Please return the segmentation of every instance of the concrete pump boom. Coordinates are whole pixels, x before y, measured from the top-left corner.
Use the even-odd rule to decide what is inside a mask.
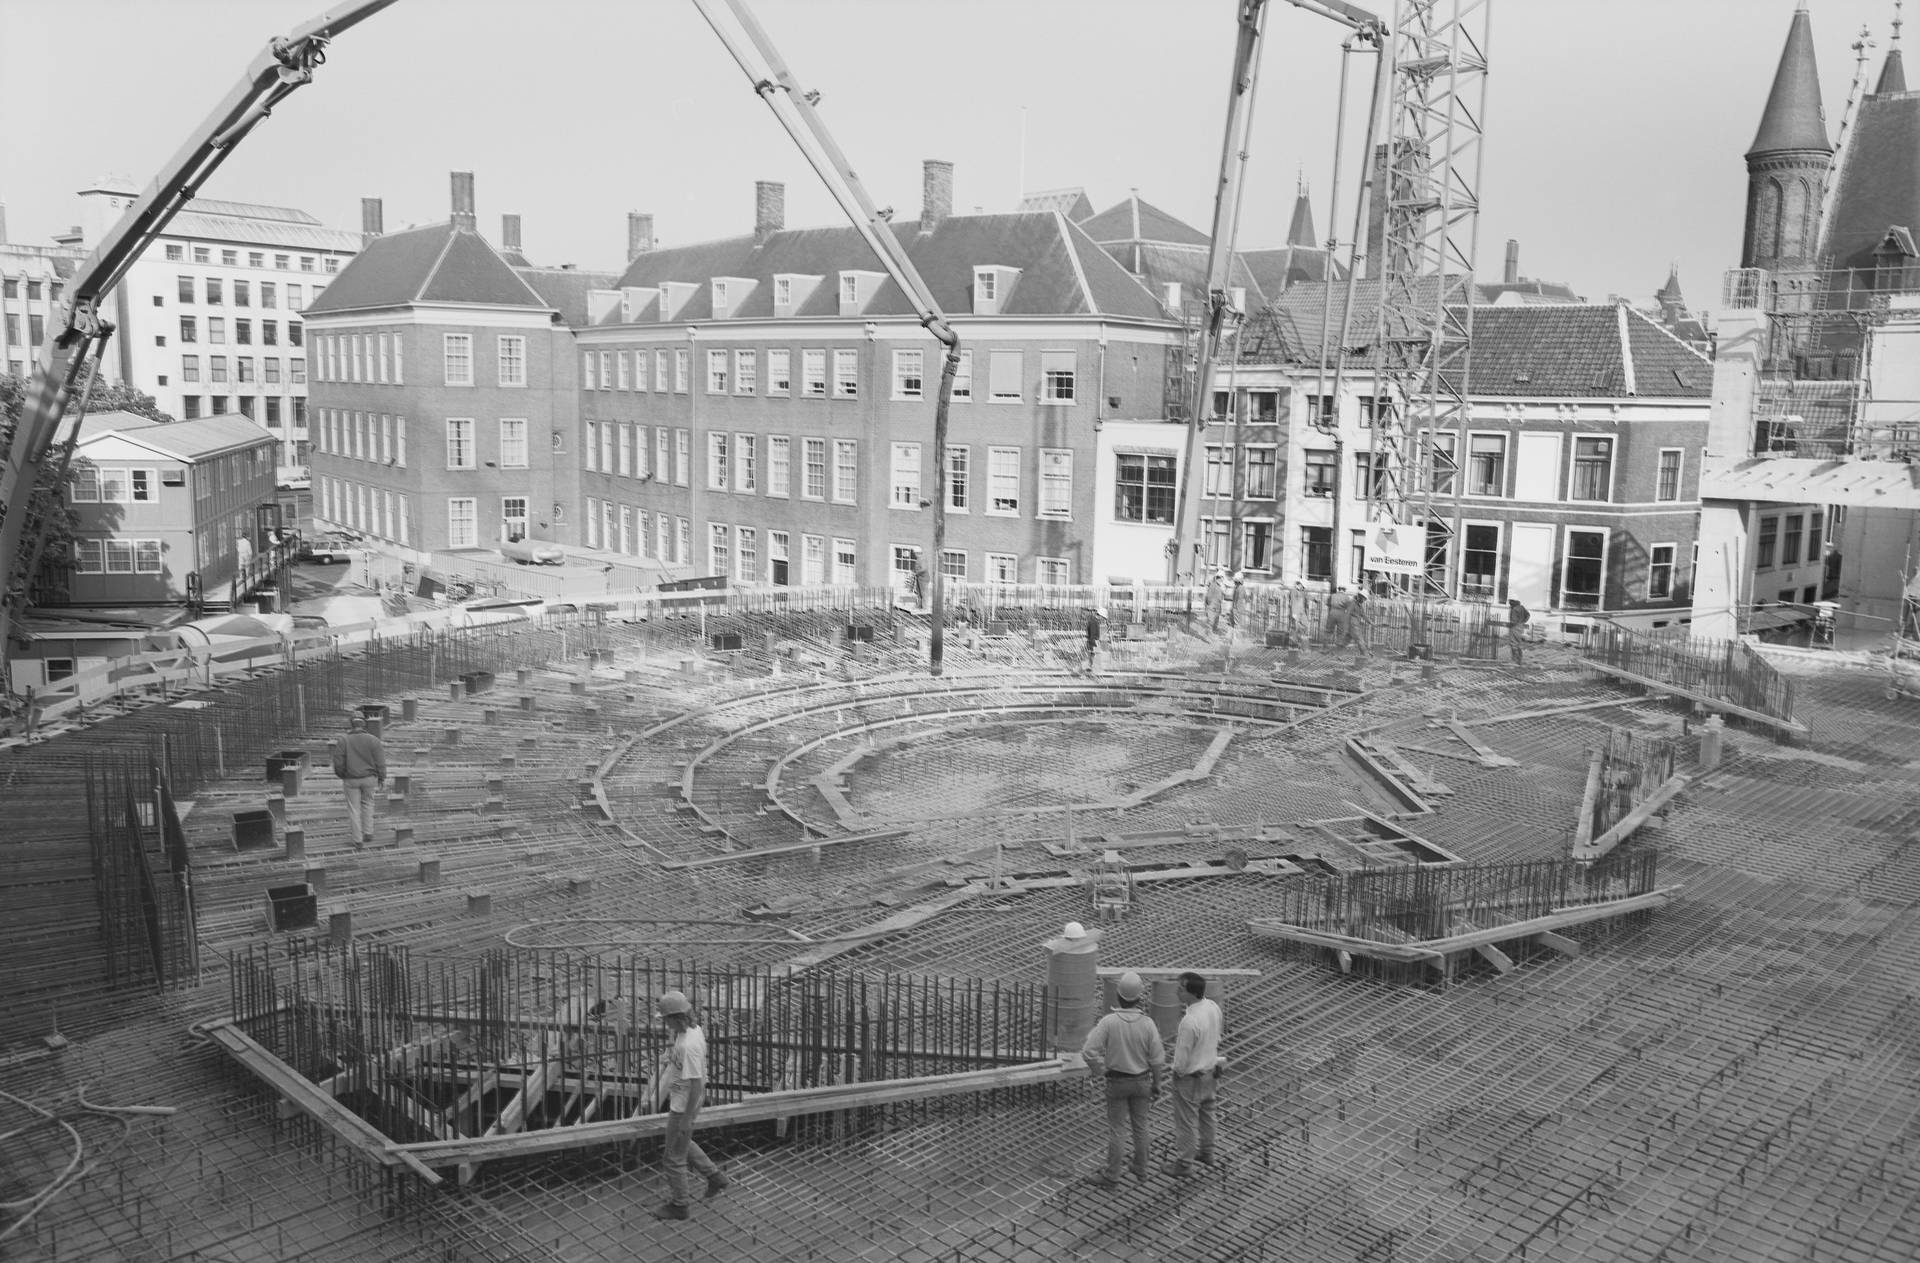
[[[27,504],[51,453],[75,383],[84,367],[87,344],[100,345],[112,328],[100,315],[104,300],[142,253],[247,134],[286,96],[312,79],[313,70],[325,62],[325,47],[334,37],[395,2],[391,0],[359,0],[307,22],[283,38],[274,38],[249,65],[243,76],[103,238],[71,278],[62,312],[41,348],[22,411],[0,466],[0,565],[7,567],[0,603],[0,663],[7,657],[12,622],[25,600],[40,550],[40,534],[24,558],[21,553],[28,517]]]

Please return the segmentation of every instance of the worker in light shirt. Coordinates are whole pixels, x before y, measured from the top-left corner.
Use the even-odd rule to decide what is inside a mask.
[[[1178,977],[1186,1008],[1176,1033],[1171,1067],[1174,1126],[1175,1158],[1163,1164],[1163,1173],[1179,1179],[1193,1174],[1193,1162],[1208,1165],[1214,1160],[1216,1079],[1222,1060],[1218,1052],[1223,1018],[1218,1004],[1205,997],[1207,983],[1202,975],[1188,971]]]

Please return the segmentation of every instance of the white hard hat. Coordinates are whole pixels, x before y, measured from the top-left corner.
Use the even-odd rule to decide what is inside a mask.
[[[1138,1001],[1144,992],[1144,984],[1139,974],[1131,970],[1122,974],[1117,982],[1116,989],[1117,994],[1121,999]]]
[[[1079,921],[1073,921],[1065,924],[1062,933],[1062,937],[1068,939],[1080,939],[1086,937],[1087,932],[1084,926]]]

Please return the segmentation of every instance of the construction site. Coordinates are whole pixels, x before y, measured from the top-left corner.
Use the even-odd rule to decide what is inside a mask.
[[[1626,653],[1533,646],[1523,666],[1472,648],[1409,659],[1390,613],[1358,651],[1334,644],[1320,610],[1267,601],[1222,639],[1180,609],[1144,610],[1086,672],[1075,610],[1032,608],[959,634],[944,678],[923,674],[925,620],[878,602],[772,610],[739,595],[673,616],[637,604],[471,629],[424,629],[110,713],[7,754],[4,1252],[15,1259],[1910,1259],[1916,1250],[1915,1087],[1920,710],[1862,671],[1783,667],[1770,718],[1684,642]],[[1101,1001],[1063,987],[1048,945],[1071,920],[1100,928],[1097,974],[1203,972],[1226,1013],[1219,1159],[1197,1179],[1089,1188],[1105,1126],[1077,1048]],[[657,1224],[662,1122],[640,1088],[661,1040],[650,1002],[671,985],[694,996],[715,1051],[701,1138],[734,1182],[685,1224]],[[325,753],[350,710],[375,717],[392,777],[372,849],[355,847]]]

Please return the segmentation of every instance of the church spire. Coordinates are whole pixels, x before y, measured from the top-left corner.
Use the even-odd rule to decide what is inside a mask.
[[[1895,0],[1894,15],[1891,24],[1891,34],[1889,50],[1875,89],[1875,96],[1906,91],[1902,56],[1900,46],[1900,33],[1903,22],[1901,11],[1903,0]]]
[[[1748,158],[1789,151],[1832,152],[1825,125],[1809,14],[1803,2],[1795,11],[1758,131],[1747,154]]]
[[[1288,246],[1315,248],[1319,245],[1315,233],[1310,200],[1307,186],[1303,177],[1297,179],[1297,193],[1287,240]]]

